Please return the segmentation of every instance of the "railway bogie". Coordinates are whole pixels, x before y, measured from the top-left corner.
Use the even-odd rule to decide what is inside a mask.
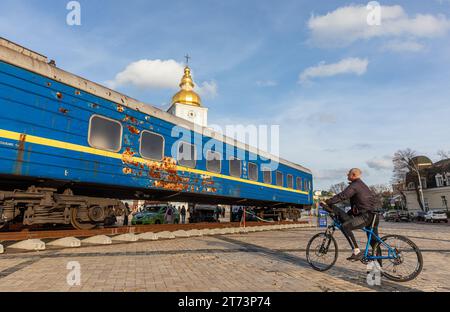
[[[123,215],[124,210],[124,206],[121,201],[114,199],[98,198],[74,195],[70,189],[66,189],[63,193],[58,193],[57,189],[49,188],[42,188],[31,186],[25,191],[16,190],[14,191],[0,191],[0,214],[3,218],[0,222],[0,229],[10,224],[18,223],[27,226],[45,224],[56,224],[67,225],[71,224],[78,229],[91,229],[99,225],[109,225],[115,222],[116,216]]]

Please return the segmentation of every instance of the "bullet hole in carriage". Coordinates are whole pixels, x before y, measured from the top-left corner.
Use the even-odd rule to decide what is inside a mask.
[[[68,113],[68,109],[62,107],[58,109],[60,110],[59,111],[64,114],[67,114]]]
[[[51,83],[49,81],[47,84],[48,87],[51,87]]]
[[[82,93],[80,91],[76,90],[75,93],[76,95],[80,95]]]
[[[123,173],[127,175],[134,173],[133,172],[131,168],[129,168],[125,167],[124,169],[123,167]]]
[[[56,96],[60,101],[63,97],[63,96],[61,92],[57,92],[56,95]]]

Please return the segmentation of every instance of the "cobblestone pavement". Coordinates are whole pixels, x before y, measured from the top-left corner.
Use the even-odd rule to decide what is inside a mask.
[[[305,250],[308,239],[321,230],[313,228],[228,235],[159,241],[119,244],[71,249],[48,250],[40,252],[0,255],[0,291],[245,291],[450,291],[450,227],[445,225],[382,223],[380,224],[381,234],[403,234],[408,236],[422,249],[424,258],[424,268],[421,274],[416,280],[405,283],[395,283],[382,278],[381,286],[370,287],[366,281],[366,266],[360,263],[351,263],[344,260],[351,253],[341,233],[336,234],[340,248],[340,255],[335,267],[326,273],[322,273],[312,270],[306,262]],[[66,265],[73,260],[80,264],[81,282],[79,286],[69,286],[66,279],[70,271]],[[363,234],[358,234],[358,239],[363,239]]]

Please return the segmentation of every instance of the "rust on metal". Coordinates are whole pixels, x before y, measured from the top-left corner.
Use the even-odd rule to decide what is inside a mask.
[[[126,175],[128,175],[133,173],[133,170],[131,168],[125,167],[123,169],[123,173]]]
[[[123,122],[128,122],[128,121],[134,124],[138,124],[138,120],[135,118],[131,116],[128,115],[127,114],[123,120]]]
[[[59,108],[59,112],[64,113],[62,114],[67,114],[68,113],[68,109],[61,107]]]
[[[16,159],[14,174],[19,175],[22,173],[22,167],[24,159],[25,144],[27,135],[25,134],[20,134],[19,143],[17,148],[18,152]]]
[[[194,176],[191,174],[183,171],[179,172],[178,170],[177,161],[171,157],[165,157],[160,161],[142,160],[138,161],[134,158],[136,154],[131,147],[127,147],[122,154],[122,162],[124,166],[122,170],[125,175],[133,175],[138,178],[142,178],[146,171],[149,179],[148,187],[153,187],[176,192],[185,191],[191,192],[214,193],[218,192],[213,179],[210,175],[202,175],[199,177]],[[132,126],[128,126],[128,127],[132,133],[139,133],[139,130]],[[132,117],[127,116],[124,120],[133,121]]]
[[[135,127],[131,125],[128,125],[127,127],[130,132],[134,134],[138,135],[140,134],[140,130]]]

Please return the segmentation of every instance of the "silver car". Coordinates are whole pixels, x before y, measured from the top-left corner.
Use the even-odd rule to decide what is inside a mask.
[[[429,210],[425,216],[425,221],[428,222],[434,223],[435,222],[443,222],[448,223],[447,213],[445,211],[439,210]]]

